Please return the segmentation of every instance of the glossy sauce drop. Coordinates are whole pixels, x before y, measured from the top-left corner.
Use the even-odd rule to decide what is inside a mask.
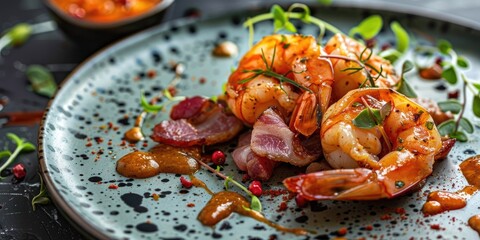
[[[133,127],[125,132],[124,137],[129,143],[135,143],[144,139],[143,132],[142,134],[141,127],[142,126],[145,116],[146,116],[146,112],[142,112],[136,119],[135,122],[134,127]]]
[[[27,126],[34,125],[40,123],[44,113],[43,111],[34,111],[30,112],[9,112],[1,114],[0,115],[0,122],[2,122],[1,119],[6,119],[6,122],[2,125],[5,126]],[[0,109],[1,111],[1,106]]]
[[[478,215],[475,215],[469,218],[468,222],[469,226],[479,233],[480,235],[480,214],[476,214]]]
[[[133,152],[126,155],[117,161],[116,169],[118,173],[125,177],[136,178],[146,178],[154,176],[160,173],[170,173],[191,175],[199,169],[199,165],[196,159],[201,159],[201,148],[179,148],[167,145],[157,145],[148,152]]]
[[[258,221],[266,224],[280,231],[285,232],[291,233],[299,235],[305,235],[309,232],[307,230],[300,228],[287,228],[280,225],[274,223],[264,217],[261,213],[248,209],[250,207],[250,203],[241,195],[235,192],[225,191],[215,193],[205,207],[202,209],[198,216],[198,220],[203,224],[207,226],[214,226],[219,222],[227,217],[234,212],[245,216],[250,217]]]
[[[480,155],[478,155],[467,159],[460,164],[460,168],[463,174],[467,181],[470,185],[465,187],[461,190],[453,193],[445,191],[435,191],[430,193],[425,204],[422,209],[423,213],[428,215],[432,215],[444,212],[445,211],[459,209],[465,207],[467,203],[467,200],[471,198],[478,191],[480,187],[480,175],[477,173],[480,172]]]

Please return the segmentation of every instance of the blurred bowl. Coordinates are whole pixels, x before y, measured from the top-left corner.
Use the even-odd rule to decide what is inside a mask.
[[[81,45],[90,48],[99,48],[114,40],[125,36],[154,25],[160,23],[163,18],[167,8],[175,1],[173,0],[163,0],[151,9],[149,10],[134,16],[129,16],[124,19],[108,22],[96,22],[74,17],[58,6],[50,0],[44,0],[44,3],[47,7],[52,17],[57,23],[59,27],[70,38]]]

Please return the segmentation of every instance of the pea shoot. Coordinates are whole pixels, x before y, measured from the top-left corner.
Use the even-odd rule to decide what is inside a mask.
[[[365,99],[362,96],[361,100],[363,105],[366,108],[360,112],[352,121],[353,125],[360,128],[366,129],[377,128],[381,133],[388,148],[388,151],[391,151],[392,146],[388,137],[382,125],[385,119],[390,113],[392,109],[392,106],[390,102],[386,103],[379,109],[375,109],[370,107]]]
[[[32,35],[41,33],[48,32],[55,30],[55,24],[51,21],[44,22],[35,24],[21,23],[15,25],[11,28],[7,30],[4,35],[0,39],[0,53],[5,48],[9,46],[20,46],[24,44]]]
[[[8,158],[0,167],[0,173],[4,170],[11,164],[13,163],[16,158],[20,153],[33,151],[36,149],[34,145],[33,144],[22,139],[15,134],[13,133],[7,133],[7,138],[9,138],[12,142],[16,144],[16,148],[13,153],[7,150],[1,151],[0,154],[0,159],[3,158],[8,157]],[[0,179],[2,179],[1,175]]]

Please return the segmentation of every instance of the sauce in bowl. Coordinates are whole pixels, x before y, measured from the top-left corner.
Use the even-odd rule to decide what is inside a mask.
[[[151,10],[163,0],[48,0],[54,5],[62,11],[75,18],[92,22],[103,23],[111,23],[140,15]]]

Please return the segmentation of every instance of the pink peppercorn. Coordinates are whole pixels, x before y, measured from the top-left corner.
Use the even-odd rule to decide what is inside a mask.
[[[224,153],[220,150],[216,150],[218,151],[213,152],[212,157],[212,162],[216,165],[223,165],[225,163],[226,157]]]
[[[191,188],[193,185],[193,183],[182,176],[180,177],[180,181],[183,187],[187,188]]]
[[[252,192],[252,194],[258,197],[262,195],[263,190],[262,189],[261,182],[260,182],[256,180],[255,180],[251,182],[248,189],[249,189],[250,192]]]
[[[23,179],[26,175],[26,170],[23,164],[21,163],[19,163],[14,166],[12,170],[13,170],[13,174],[16,179]]]

